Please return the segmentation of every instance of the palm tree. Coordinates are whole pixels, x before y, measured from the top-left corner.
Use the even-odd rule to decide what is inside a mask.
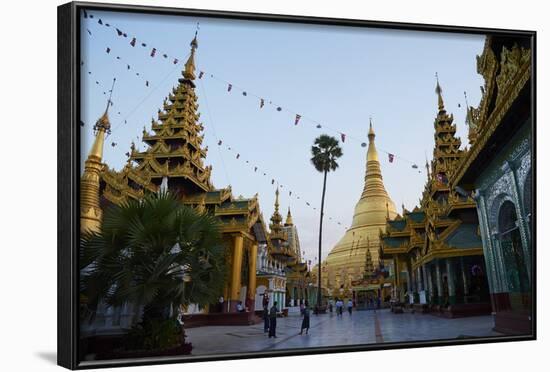
[[[321,306],[321,268],[322,246],[322,230],[324,210],[324,206],[326,187],[327,173],[331,171],[335,171],[338,167],[337,159],[344,155],[339,145],[339,141],[335,138],[324,134],[315,139],[314,144],[311,148],[312,156],[311,161],[317,171],[323,173],[323,186],[321,204],[319,236],[319,248],[318,255],[319,259],[318,264],[318,283],[317,304],[318,310]]]
[[[81,238],[80,263],[80,280],[81,292],[87,299],[93,313],[100,302],[110,306],[129,304],[144,309],[142,323],[153,320],[169,320],[170,308],[178,309],[180,305],[198,304],[200,308],[214,301],[222,290],[225,272],[224,250],[217,220],[210,215],[201,213],[190,207],[185,206],[170,193],[164,192],[157,194],[150,194],[140,201],[132,200],[106,208],[100,232],[84,233]]]

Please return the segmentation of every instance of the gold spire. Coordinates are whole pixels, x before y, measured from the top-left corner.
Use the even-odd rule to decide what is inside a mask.
[[[112,93],[116,79],[114,78],[109,98],[107,102],[106,108],[103,114],[96,122],[93,128],[95,133],[95,139],[89,153],[88,158],[95,157],[97,161],[101,162],[103,152],[104,140],[104,135],[105,133],[109,134],[111,126],[110,123],[108,113],[111,103]]]
[[[369,140],[369,144],[367,152],[365,179],[363,192],[360,199],[365,199],[368,195],[375,196],[382,196],[387,197],[387,193],[384,187],[380,166],[377,150],[375,144],[375,134],[372,125],[372,121],[370,119],[368,136]]]
[[[99,199],[100,187],[100,175],[104,166],[102,162],[104,139],[105,133],[110,133],[110,124],[108,116],[108,111],[111,104],[111,98],[115,80],[114,78],[111,94],[108,100],[106,109],[102,116],[99,118],[94,126],[95,134],[95,139],[88,156],[85,162],[84,169],[81,179],[80,202],[80,228],[81,232],[96,232],[100,230],[102,215]]]
[[[395,205],[389,196],[384,186],[380,164],[375,142],[376,136],[373,127],[372,119],[370,120],[368,133],[369,143],[366,156],[366,170],[364,180],[364,188],[360,198],[355,207],[351,226],[331,251],[326,259],[327,267],[335,272],[344,268],[352,270],[355,279],[362,279],[366,250],[369,250],[375,263],[379,259],[379,253],[376,249],[379,241],[379,229],[385,229],[387,216],[391,219],[397,215]],[[363,239],[355,242],[356,235],[360,235]],[[358,253],[350,256],[351,250]]]
[[[436,71],[435,77],[436,75],[436,87],[435,91],[438,96],[438,107],[440,112],[445,111],[444,104],[442,96],[442,89],[439,83],[438,75]]]
[[[189,57],[186,63],[185,62],[185,66],[183,74],[184,78],[190,80],[194,80],[195,78],[195,52],[198,47],[197,34],[195,31],[195,35],[193,39],[190,44],[191,48],[191,52]]]
[[[274,206],[275,207],[274,212],[271,218],[272,223],[270,224],[270,228],[273,234],[274,233],[278,233],[281,229],[282,216],[280,215],[279,210],[279,189],[277,185],[276,194],[275,192],[276,197],[275,201]]]
[[[290,206],[288,209],[287,218],[286,216],[285,226],[288,226],[293,225],[292,214],[291,216]]]

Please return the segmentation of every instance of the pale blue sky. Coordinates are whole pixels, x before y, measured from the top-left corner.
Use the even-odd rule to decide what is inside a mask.
[[[434,74],[438,72],[447,110],[454,115],[463,144],[467,145],[463,91],[467,92],[470,105],[478,105],[482,80],[476,72],[476,55],[482,52],[484,36],[327,26],[305,25],[107,12],[90,12],[95,18],[82,19],[82,119],[86,124],[82,129],[82,152],[87,153],[93,137],[91,127],[104,110],[113,76],[117,78],[110,115],[113,131],[104,150],[104,160],[113,168],[122,168],[132,138],[138,145],[144,125],[148,128],[172,86],[176,85],[196,27],[200,21],[197,56],[198,70],[205,70],[205,78],[197,82],[199,109],[205,129],[205,144],[210,148],[205,162],[213,166],[213,183],[217,188],[231,184],[235,196],[251,197],[258,192],[264,217],[268,220],[273,211],[274,189],[270,179],[275,177],[283,186],[280,203],[284,213],[290,205],[307,259],[316,257],[319,211],[305,205],[306,200],[314,207],[320,206],[322,177],[310,164],[310,147],[315,137],[323,133],[340,136],[325,127],[318,129],[307,117],[347,134],[339,169],[328,177],[323,252],[324,258],[350,225],[354,207],[362,191],[366,149],[360,146],[361,141],[367,141],[368,119],[372,115],[378,148],[395,154],[397,159],[390,164],[385,153],[380,151],[381,166],[386,188],[400,212],[402,202],[410,210],[418,203],[426,178],[424,170],[425,154],[432,159],[434,120],[437,109]],[[294,114],[276,109],[268,104],[260,111],[258,100],[250,94],[256,94],[304,117],[298,126],[294,126]],[[210,73],[248,91],[246,98],[236,87],[230,94],[223,82],[208,77]],[[116,36],[115,26],[127,33],[129,38]],[[411,164],[401,158],[416,162],[422,174],[412,169]],[[135,48],[128,44],[134,35],[138,40]],[[155,58],[149,56],[152,47],[159,49]],[[217,147],[217,139],[222,139],[225,146]],[[177,66],[172,63],[174,56],[181,61]],[[112,27],[97,24],[98,18]],[[166,53],[173,58],[164,59],[161,53]]]

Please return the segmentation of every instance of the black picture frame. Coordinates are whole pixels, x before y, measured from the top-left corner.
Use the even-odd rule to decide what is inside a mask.
[[[191,362],[329,353],[409,348],[532,340],[536,340],[536,294],[537,290],[536,253],[536,97],[536,32],[532,31],[391,22],[266,14],[161,7],[78,2],[71,2],[58,7],[58,85],[57,89],[58,105],[58,264],[58,327],[57,342],[58,364],[69,369],[77,369]],[[533,219],[532,224],[532,243],[533,247],[532,274],[533,280],[532,335],[506,336],[495,338],[482,338],[405,342],[362,345],[325,347],[265,352],[232,353],[208,356],[163,357],[85,362],[78,360],[78,276],[80,150],[79,100],[80,88],[80,48],[79,13],[80,9],[168,15],[196,16],[237,20],[246,20],[375,28],[456,33],[497,35],[501,37],[527,37],[531,39],[532,61],[531,94],[532,136],[532,165],[535,169],[532,196]]]

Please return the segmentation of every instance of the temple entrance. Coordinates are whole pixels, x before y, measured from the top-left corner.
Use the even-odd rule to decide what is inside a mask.
[[[510,305],[513,310],[529,309],[530,305],[529,295],[530,291],[529,281],[524,253],[519,229],[517,221],[517,217],[515,205],[510,201],[505,201],[500,208],[498,217],[499,239],[502,252],[510,297]]]

